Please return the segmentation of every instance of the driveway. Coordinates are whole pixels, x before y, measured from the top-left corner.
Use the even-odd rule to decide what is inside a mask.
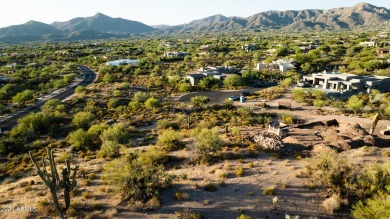
[[[264,89],[265,88],[249,88],[247,89],[237,90],[217,91],[194,92],[181,96],[178,100],[185,103],[190,103],[192,97],[199,96],[205,96],[209,97],[210,101],[209,104],[222,104],[227,99],[231,96],[240,96],[241,91],[247,91],[251,93]]]

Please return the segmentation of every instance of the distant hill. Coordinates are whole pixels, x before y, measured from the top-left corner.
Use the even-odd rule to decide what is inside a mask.
[[[93,30],[101,33],[124,34],[134,34],[143,33],[155,31],[156,29],[150,26],[144,24],[137,21],[133,21],[120,18],[112,18],[101,13],[97,13],[97,14],[91,17],[70,19],[72,20],[61,22],[56,22],[52,23],[52,26],[65,31],[72,32],[84,30]]]
[[[35,21],[30,21],[26,23],[19,25],[15,25],[3,28],[0,28],[0,38],[14,37],[21,36],[36,36],[48,34],[61,34],[64,32],[50,25],[43,23]]]
[[[0,28],[0,42],[7,43],[16,43],[34,41],[67,41],[127,37],[131,34],[170,33],[200,33],[225,32],[248,31],[282,30],[285,31],[342,30],[381,28],[390,28],[390,10],[383,7],[379,7],[366,3],[360,3],[352,7],[337,8],[326,10],[315,9],[299,10],[277,11],[268,11],[259,13],[246,18],[236,17],[226,17],[219,14],[201,19],[195,20],[187,24],[173,26],[163,25],[149,26],[140,22],[128,20],[121,18],[113,18],[103,14],[99,13],[91,17],[79,17],[63,22],[55,22],[50,25],[35,21],[30,21],[24,24]]]
[[[247,18],[231,17],[226,17],[222,15],[217,15],[193,21],[187,24],[183,25],[174,26],[165,30],[167,32],[179,32],[177,33],[198,32],[227,31],[254,30],[268,30],[273,29],[291,31],[314,30],[329,30],[350,29],[363,28],[386,27],[390,27],[390,10],[382,7],[378,7],[367,3],[360,3],[352,7],[338,8],[326,10],[312,9],[303,10],[275,11],[269,11],[256,14]]]

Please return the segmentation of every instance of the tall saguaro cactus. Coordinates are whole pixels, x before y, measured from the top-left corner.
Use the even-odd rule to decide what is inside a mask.
[[[70,161],[66,158],[66,167],[62,171],[62,180],[60,179],[54,159],[54,155],[51,147],[47,147],[47,151],[50,168],[50,174],[47,170],[46,162],[44,157],[42,157],[42,167],[40,167],[36,159],[29,150],[30,157],[33,162],[38,174],[42,180],[49,189],[58,214],[60,218],[64,218],[64,214],[70,205],[70,193],[75,187],[77,183],[76,180],[76,174],[79,167],[77,164],[72,170],[70,166]],[[58,187],[64,189],[65,209],[62,210],[57,196],[57,191]],[[73,175],[70,174],[73,169]]]

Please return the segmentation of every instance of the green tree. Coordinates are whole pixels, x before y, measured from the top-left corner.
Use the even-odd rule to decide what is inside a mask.
[[[87,130],[91,125],[95,117],[95,115],[90,112],[77,112],[79,113],[75,114],[72,120],[72,125],[76,127],[77,128],[81,128],[85,130]]]
[[[354,96],[351,96],[348,100],[346,105],[348,109],[352,110],[354,113],[355,114],[363,107],[364,103],[364,101],[356,95],[352,95]]]
[[[191,98],[191,104],[196,108],[201,108],[205,106],[203,105],[205,105],[211,100],[208,97],[204,96],[196,96]]]
[[[33,94],[35,93],[31,90],[26,90],[16,94],[12,99],[13,102],[17,102],[21,104],[23,104],[28,101],[33,99]]]
[[[242,80],[241,76],[237,75],[232,75],[230,76],[229,76],[225,79],[223,83],[224,83],[224,85],[228,88],[236,88],[240,86],[243,86],[244,84],[243,80]]]

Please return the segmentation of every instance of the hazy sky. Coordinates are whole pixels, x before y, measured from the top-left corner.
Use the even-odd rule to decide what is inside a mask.
[[[227,16],[235,16],[246,17],[261,12],[271,10],[323,9],[328,9],[338,7],[352,6],[364,0],[11,0],[1,0],[0,27],[25,23],[30,20],[34,20],[46,23],[51,23],[55,21],[65,21],[77,17],[90,17],[100,12],[112,17],[121,17],[126,19],[139,21],[149,25],[163,24],[174,25],[187,23],[193,20],[217,14],[221,14]],[[390,9],[390,0],[369,0],[365,2],[378,6],[385,7]]]

